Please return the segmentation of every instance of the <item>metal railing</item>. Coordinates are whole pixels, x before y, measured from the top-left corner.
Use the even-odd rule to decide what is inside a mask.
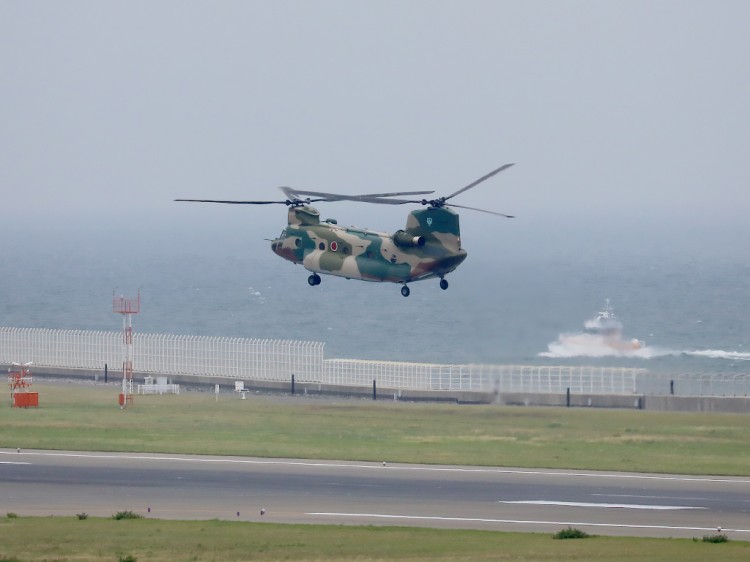
[[[219,337],[190,336],[136,333],[133,337],[133,366],[135,371],[145,373],[203,375],[278,381],[287,381],[293,372],[300,382],[317,382],[321,381],[324,343],[317,342]],[[102,369],[106,363],[113,371],[121,368],[124,356],[123,337],[120,332],[99,332],[76,330],[58,330],[0,327],[0,362],[32,361],[35,366],[81,369]]]
[[[603,367],[582,367],[470,364],[457,365],[359,360],[353,359],[327,359],[324,366],[325,382],[330,384],[363,386],[371,385],[374,379],[382,387],[422,390],[432,390],[551,393],[565,393],[569,388],[572,393],[607,394],[631,394],[636,392],[636,378],[646,373],[645,369]]]
[[[750,396],[750,373],[731,374],[721,373],[708,373],[696,374],[680,373],[678,374],[662,374],[639,378],[637,388],[638,394],[652,395],[699,396],[728,397],[745,397]]]
[[[293,374],[296,381],[349,386],[371,386],[375,380],[378,386],[393,389],[544,393],[609,394],[704,396],[750,396],[750,374],[726,375],[695,374],[655,375],[643,369],[613,367],[467,364],[460,365],[345,359],[325,359],[323,342],[135,333],[133,337],[133,364],[135,372],[168,375],[194,375],[265,381],[289,381]],[[106,364],[114,371],[121,369],[124,353],[122,332],[106,332],[0,327],[0,363],[33,361],[33,366],[99,370]]]

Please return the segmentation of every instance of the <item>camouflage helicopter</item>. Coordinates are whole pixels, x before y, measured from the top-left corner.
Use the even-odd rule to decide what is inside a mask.
[[[271,240],[271,250],[281,257],[296,264],[302,264],[311,274],[308,278],[309,286],[315,286],[321,283],[320,273],[367,281],[400,283],[403,297],[410,295],[409,282],[439,277],[441,290],[448,289],[448,282],[444,277],[457,268],[467,257],[467,253],[461,246],[459,216],[451,207],[479,211],[507,218],[513,216],[477,208],[447,203],[452,198],[474,187],[513,165],[509,163],[502,166],[449,195],[433,199],[406,199],[397,197],[421,195],[431,195],[434,191],[418,191],[348,195],[294,189],[289,187],[280,187],[287,199],[267,201],[242,201],[195,199],[174,199],[178,201],[254,205],[283,204],[288,206],[288,225],[277,238]],[[352,201],[388,205],[421,204],[427,208],[410,211],[405,228],[392,234],[350,226],[340,226],[334,218],[321,221],[319,211],[309,204],[329,201]]]

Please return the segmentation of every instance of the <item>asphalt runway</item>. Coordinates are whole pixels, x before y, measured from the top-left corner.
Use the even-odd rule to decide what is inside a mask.
[[[570,525],[593,534],[668,537],[699,537],[717,532],[718,527],[733,540],[750,540],[750,478],[708,477],[596,472],[348,462],[114,453],[97,453],[0,449],[0,510],[21,515],[71,515],[79,513],[107,517],[121,510],[132,510],[148,517],[171,519],[213,519],[294,523],[413,526],[553,533]]]

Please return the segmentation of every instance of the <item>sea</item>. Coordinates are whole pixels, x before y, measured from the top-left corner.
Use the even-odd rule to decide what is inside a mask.
[[[411,284],[411,297],[402,298],[397,284],[354,281],[325,275],[319,287],[308,286],[308,272],[271,254],[269,242],[231,232],[203,236],[200,245],[188,231],[167,237],[95,236],[84,230],[58,238],[51,232],[0,248],[0,326],[111,331],[122,330],[122,317],[112,312],[112,296],[141,297],[141,311],[132,318],[135,332],[316,341],[325,343],[325,357],[451,364],[479,363],[486,364],[571,365],[638,367],[661,373],[741,375],[750,372],[750,264],[734,256],[640,251],[553,255],[529,251],[470,250],[467,261],[448,277],[451,286],[443,292],[435,279]],[[622,326],[622,341],[642,340],[646,346],[632,352],[571,336],[585,333],[584,324],[596,316],[608,298]]]

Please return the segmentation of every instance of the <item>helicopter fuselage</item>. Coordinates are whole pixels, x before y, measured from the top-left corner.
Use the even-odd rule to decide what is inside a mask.
[[[391,234],[350,226],[341,226],[331,219],[320,222],[318,209],[306,205],[290,208],[288,225],[277,239],[272,240],[271,248],[279,256],[296,264],[302,264],[308,271],[367,281],[403,283],[437,277],[442,278],[462,264],[468,253],[461,248],[458,215],[454,211],[444,208],[430,208],[413,211],[408,218],[406,228]],[[320,283],[311,275],[310,285]]]
[[[308,278],[309,285],[314,286],[321,283],[319,273],[373,282],[390,282],[402,284],[401,293],[405,298],[410,295],[409,282],[437,277],[442,290],[448,289],[448,281],[443,277],[457,268],[467,258],[467,253],[461,246],[459,216],[451,207],[478,211],[508,218],[513,216],[484,209],[447,202],[456,196],[471,189],[513,165],[509,163],[501,166],[449,195],[429,199],[395,198],[406,196],[431,195],[435,191],[404,191],[355,195],[299,190],[288,187],[280,187],[286,198],[282,200],[254,200],[176,199],[176,201],[246,205],[285,204],[288,208],[288,224],[279,237],[271,240],[271,250],[281,257],[296,264],[301,264],[312,273]],[[355,227],[340,227],[333,218],[321,222],[318,210],[308,204],[322,201],[350,201],[390,205],[419,204],[426,208],[414,210],[408,215],[406,227],[391,234]]]

